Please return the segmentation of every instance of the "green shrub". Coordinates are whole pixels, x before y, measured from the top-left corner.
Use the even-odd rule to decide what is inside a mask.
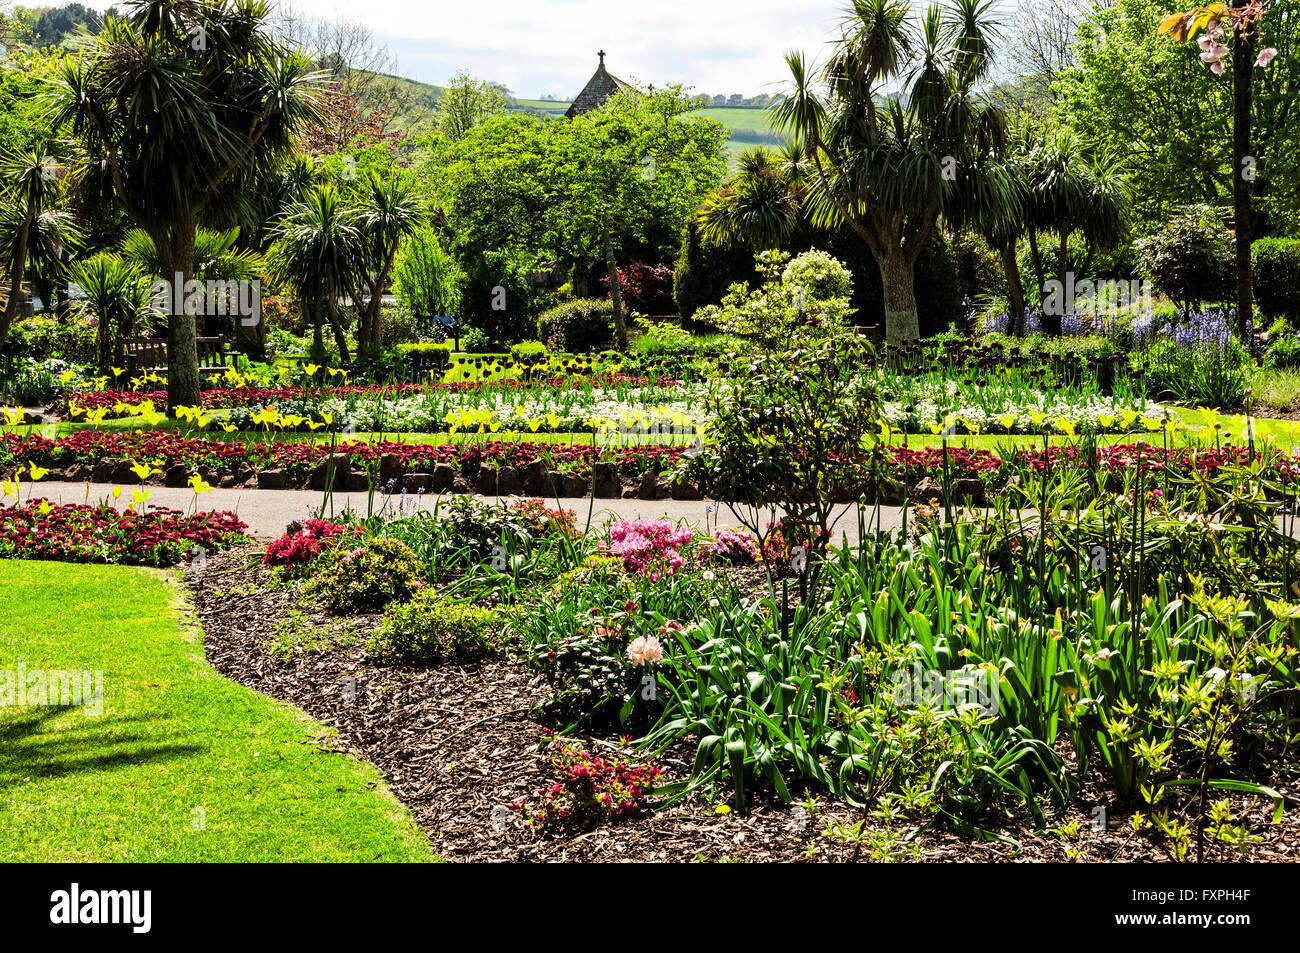
[[[1263,365],[1270,369],[1283,369],[1300,367],[1300,336],[1289,332],[1271,339],[1263,355]]]
[[[449,362],[452,351],[452,345],[446,342],[423,341],[401,343],[397,345],[396,349],[399,354],[411,355],[430,356],[440,360],[445,364]]]
[[[468,339],[468,330],[479,329],[491,345],[498,346],[536,338],[536,320],[538,309],[538,293],[528,279],[527,268],[505,252],[489,252],[467,267],[460,287],[457,318],[467,331],[461,338]]]
[[[1196,206],[1185,210],[1166,225],[1162,230],[1137,242],[1139,259],[1158,290],[1188,312],[1195,311],[1204,302],[1226,302],[1234,296],[1233,250],[1227,229],[1218,220],[1212,209]]]
[[[703,241],[692,221],[685,230],[679,254],[674,266],[673,293],[678,311],[688,329],[694,330],[691,321],[700,308],[710,305],[719,305],[731,285],[738,282],[748,284],[757,278],[754,263],[754,250],[747,243],[739,242],[729,246],[712,245]]]
[[[423,663],[442,661],[467,662],[493,654],[497,649],[498,612],[470,603],[445,601],[433,589],[426,589],[404,604],[392,604],[386,612],[382,623],[367,645],[372,652],[404,661]]]
[[[63,319],[42,315],[15,322],[6,340],[3,351],[6,355],[41,361],[57,358],[71,363],[88,364],[96,361],[96,331],[85,320],[74,317]]]
[[[380,316],[380,340],[383,347],[390,348],[403,343],[416,342],[419,338],[419,331],[415,316],[408,307],[401,305],[381,305]]]
[[[493,343],[488,334],[480,328],[472,327],[461,333],[461,344],[463,352],[477,354],[490,353],[494,351]]]
[[[814,249],[798,255],[786,266],[782,275],[783,284],[804,289],[809,298],[818,301],[851,297],[853,289],[852,275],[844,264],[826,252]]]
[[[636,318],[638,333],[632,343],[632,349],[635,353],[652,356],[689,353],[693,353],[697,348],[698,339],[689,332],[678,326],[669,322],[656,322],[644,317]]]
[[[405,544],[392,538],[378,538],[352,550],[334,550],[304,588],[305,594],[319,598],[330,611],[341,613],[372,611],[382,609],[392,601],[409,598],[423,586],[422,577],[423,565],[414,552]]]
[[[1300,321],[1300,239],[1267,238],[1258,240],[1252,244],[1253,291],[1255,300],[1262,311],[1271,316],[1286,316],[1294,323]]]
[[[575,299],[552,308],[543,314],[538,322],[538,335],[548,346],[555,350],[561,340],[563,349],[572,352],[584,351],[592,347],[604,347],[612,337],[612,302],[598,299]]]
[[[548,357],[548,352],[546,347],[542,342],[528,341],[512,345],[509,352],[511,359],[518,363],[539,363]]]

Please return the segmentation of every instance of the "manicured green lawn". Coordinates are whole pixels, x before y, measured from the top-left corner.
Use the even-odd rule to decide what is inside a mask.
[[[426,838],[369,764],[318,747],[327,730],[298,711],[221,677],[205,662],[197,631],[181,625],[177,590],[163,573],[141,569],[0,560],[0,584],[6,596],[0,615],[0,668],[103,670],[103,712],[44,706],[0,706],[0,861],[425,861],[433,859]]]

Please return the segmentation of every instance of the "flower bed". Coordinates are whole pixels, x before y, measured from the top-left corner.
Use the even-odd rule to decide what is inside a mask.
[[[246,526],[233,512],[217,511],[187,515],[178,510],[155,506],[142,513],[129,509],[121,513],[109,505],[55,504],[40,497],[20,506],[0,507],[0,558],[16,558],[140,565],[160,567],[173,566],[186,557],[210,554],[239,542]]]

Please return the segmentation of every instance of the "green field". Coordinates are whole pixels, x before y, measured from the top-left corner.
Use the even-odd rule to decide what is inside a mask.
[[[199,631],[185,627],[176,587],[163,572],[133,568],[2,560],[0,581],[9,599],[0,621],[0,676],[14,695],[0,709],[0,862],[172,861],[267,862],[427,861],[434,858],[408,810],[392,797],[373,766],[332,750],[329,730],[297,710],[218,675],[206,662]],[[100,702],[76,707],[18,703],[13,684],[21,664],[27,676],[47,670],[102,672]]]

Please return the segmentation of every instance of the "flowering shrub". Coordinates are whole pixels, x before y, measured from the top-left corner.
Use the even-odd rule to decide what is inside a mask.
[[[319,597],[329,610],[341,613],[382,609],[392,601],[412,597],[422,586],[423,564],[409,547],[394,538],[378,538],[351,550],[337,548],[331,551],[329,560],[311,579],[305,589],[307,594]]]
[[[559,774],[560,781],[537,792],[538,805],[534,807],[521,800],[510,805],[515,810],[529,816],[532,821],[543,823],[569,819],[588,820],[629,815],[639,808],[644,797],[652,793],[656,782],[664,773],[651,759],[640,763],[622,756],[606,757],[598,755],[574,742],[558,742],[552,764]]]
[[[552,533],[568,536],[574,534],[576,523],[576,513],[572,510],[548,508],[543,500],[535,498],[513,502],[509,506],[509,510],[513,516],[528,532],[534,538],[540,538]]]
[[[723,529],[715,532],[712,537],[701,544],[698,551],[706,558],[725,561],[735,564],[746,564],[755,562],[761,557],[757,541],[749,531],[741,529]]]
[[[693,532],[686,526],[675,530],[668,520],[615,521],[610,528],[610,552],[622,557],[624,569],[631,574],[657,581],[660,575],[675,575],[683,563],[678,549],[690,542]]]
[[[139,565],[162,567],[173,566],[193,552],[212,553],[239,542],[246,526],[236,515],[224,510],[185,515],[181,511],[155,506],[140,514],[131,509],[121,513],[109,505],[55,504],[40,497],[17,507],[0,507],[0,558],[18,558]]]
[[[263,563],[284,566],[301,565],[317,558],[327,549],[334,548],[348,531],[348,527],[322,519],[309,519],[305,521],[295,521],[289,524],[284,535],[270,544],[263,557]]]
[[[768,524],[770,531],[763,543],[763,555],[769,564],[789,564],[795,557],[797,548],[802,550],[805,555],[810,552],[825,552],[829,533],[806,521],[795,519],[787,516],[782,518],[775,526]]]

